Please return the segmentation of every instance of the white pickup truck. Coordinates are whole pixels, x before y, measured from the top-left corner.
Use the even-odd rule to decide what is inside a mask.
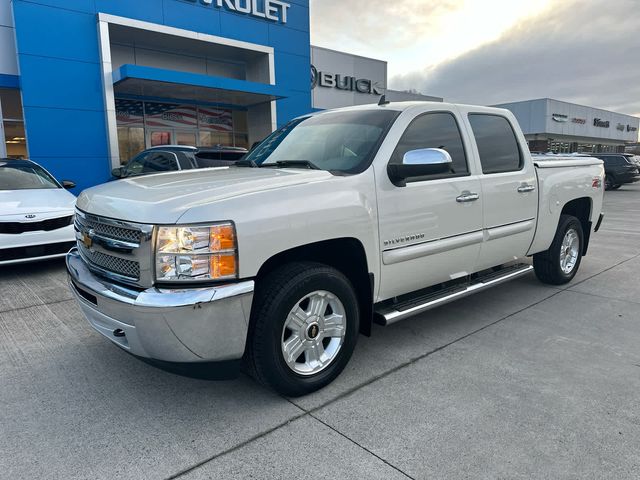
[[[152,175],[121,180],[90,189],[79,195],[76,213],[77,246],[67,256],[70,285],[93,328],[129,353],[168,368],[205,369],[221,366],[235,372],[242,359],[257,379],[285,395],[302,395],[323,387],[337,377],[351,358],[359,333],[370,335],[372,322],[387,325],[480,290],[534,271],[542,283],[563,284],[574,278],[593,232],[602,221],[604,167],[598,158],[531,158],[523,135],[512,113],[502,109],[437,103],[382,104],[334,110],[296,118],[263,141],[236,166]]]

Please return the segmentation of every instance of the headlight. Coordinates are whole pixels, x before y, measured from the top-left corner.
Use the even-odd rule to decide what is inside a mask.
[[[208,226],[180,226],[158,227],[158,231],[156,243],[156,280],[161,281],[172,281],[220,280],[237,278],[237,245],[234,225],[230,223],[224,223]]]

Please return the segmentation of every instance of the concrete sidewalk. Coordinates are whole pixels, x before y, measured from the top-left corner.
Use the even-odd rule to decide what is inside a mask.
[[[179,377],[147,366],[117,349],[89,328],[68,292],[62,261],[4,269],[0,273],[0,478],[177,478],[381,478],[640,478],[640,241],[640,186],[626,186],[606,194],[606,221],[594,238],[576,279],[564,290],[541,285],[532,275],[386,328],[376,327],[371,338],[361,337],[353,359],[341,377],[328,388],[302,399],[284,399],[264,389],[247,376],[231,382],[209,382]]]

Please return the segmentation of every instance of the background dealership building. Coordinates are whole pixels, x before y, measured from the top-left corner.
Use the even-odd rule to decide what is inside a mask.
[[[0,156],[28,157],[44,165],[60,179],[75,180],[79,190],[108,180],[111,169],[146,147],[165,144],[249,146],[291,119],[314,110],[376,102],[382,92],[392,101],[443,99],[388,90],[387,85],[387,62],[310,46],[308,0],[0,0],[0,139]],[[619,124],[635,125],[632,120],[598,112],[597,117],[610,124],[587,129],[594,115],[534,103],[529,107],[512,106],[532,142],[547,140],[548,144],[609,145],[609,134],[618,132]],[[567,122],[552,116],[550,125],[538,116],[567,115]],[[575,123],[573,118],[586,120],[584,125]],[[624,142],[621,134],[612,141]]]
[[[638,141],[639,118],[609,111],[546,98],[496,105],[512,111],[520,123],[532,152],[574,153],[625,152],[625,145]]]

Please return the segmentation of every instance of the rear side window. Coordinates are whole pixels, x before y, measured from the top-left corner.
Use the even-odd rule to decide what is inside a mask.
[[[411,179],[412,182],[452,176],[461,176],[468,175],[469,171],[463,141],[455,118],[451,113],[443,112],[425,114],[415,119],[405,131],[392,156],[390,164],[401,164],[406,153],[413,150],[432,148],[437,148],[445,150],[449,153],[453,161],[453,168],[451,173],[422,177]]]
[[[627,163],[623,156],[605,156],[601,158],[604,160],[605,164],[607,164],[611,166],[621,166],[626,164]]]
[[[503,116],[484,114],[470,114],[469,118],[476,141],[483,172],[485,174],[508,172],[521,170],[523,166],[523,160],[514,130],[508,120]]]

